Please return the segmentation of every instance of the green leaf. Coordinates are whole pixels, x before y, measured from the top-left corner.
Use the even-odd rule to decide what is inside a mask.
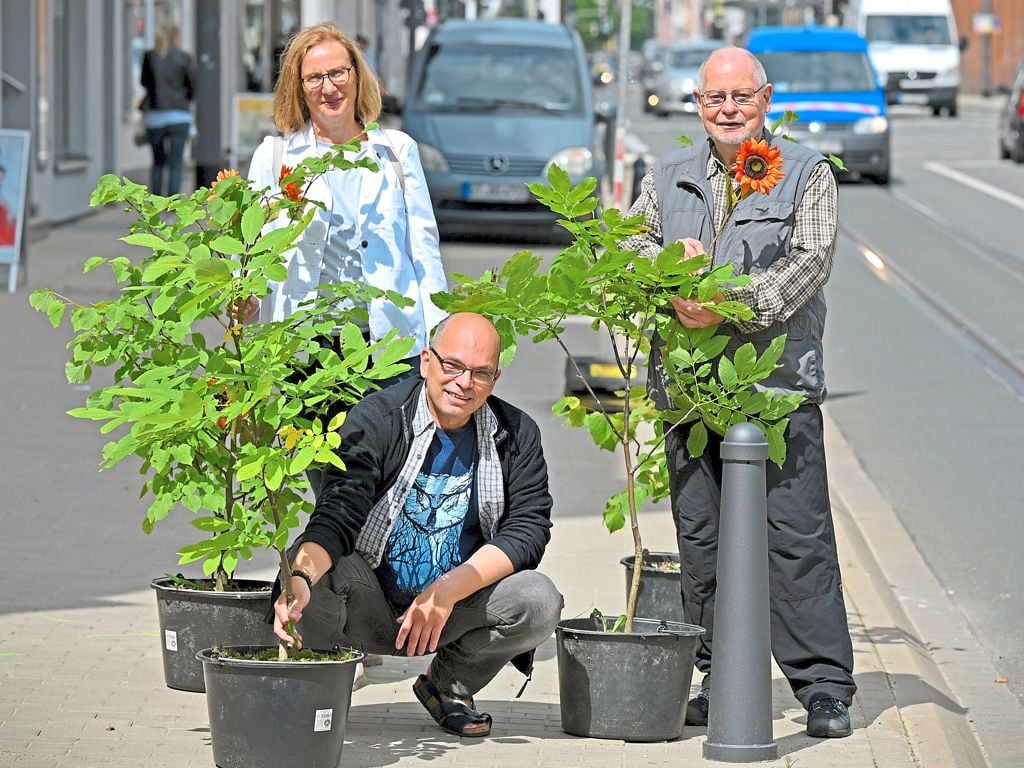
[[[224,235],[220,235],[213,240],[210,244],[211,248],[218,252],[229,255],[239,255],[245,252],[244,244],[237,239]]]
[[[246,242],[253,243],[259,235],[265,222],[265,218],[262,206],[258,205],[251,205],[243,212],[241,223],[241,232],[243,237]]]
[[[313,462],[317,450],[312,446],[306,446],[299,450],[291,462],[289,469],[290,474],[298,474],[302,472]]]
[[[231,274],[231,267],[228,261],[217,257],[208,257],[195,260],[195,267],[197,280],[201,282],[211,282],[225,280],[229,278]]]
[[[718,369],[718,378],[723,387],[728,390],[732,390],[736,388],[738,384],[738,378],[736,370],[733,364],[728,358],[723,356],[719,358]]]
[[[696,458],[702,456],[707,445],[708,436],[706,427],[703,422],[697,421],[691,427],[686,441],[687,451],[690,457]]]
[[[242,481],[250,479],[258,474],[262,470],[266,457],[262,454],[255,454],[243,458],[238,463],[236,471],[236,479]]]

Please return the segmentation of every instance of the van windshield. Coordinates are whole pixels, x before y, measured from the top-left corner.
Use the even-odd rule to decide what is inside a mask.
[[[871,15],[866,17],[865,36],[869,43],[889,43],[903,45],[951,45],[948,23],[946,17],[941,15],[928,16],[920,15]]]
[[[421,107],[428,111],[459,111],[474,112],[501,109],[569,113],[582,113],[580,67],[571,50],[510,46],[484,46],[460,44],[456,46],[436,46],[430,51],[416,96]]]
[[[856,92],[873,91],[879,87],[869,60],[866,54],[853,51],[777,51],[758,54],[775,93],[789,93]]]

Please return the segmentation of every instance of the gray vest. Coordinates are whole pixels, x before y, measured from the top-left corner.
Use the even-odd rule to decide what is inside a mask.
[[[778,139],[770,142],[782,150],[784,176],[767,196],[755,192],[739,203],[727,221],[713,252],[714,264],[732,263],[736,273],[758,275],[787,253],[796,211],[811,171],[820,162],[828,162],[821,154],[788,140]],[[826,309],[823,292],[819,291],[787,320],[753,333],[743,333],[727,322],[719,325],[719,332],[733,336],[725,352],[730,356],[744,343],[752,342],[760,355],[779,334],[787,334],[786,346],[778,368],[759,385],[758,389],[774,389],[781,393],[802,393],[812,402],[820,403],[825,395],[822,342]],[[711,150],[709,140],[666,155],[653,170],[662,227],[663,243],[671,243],[685,237],[694,237],[709,245],[714,237],[714,209],[711,185],[705,175]],[[656,359],[652,371],[652,393],[661,406],[665,404]]]

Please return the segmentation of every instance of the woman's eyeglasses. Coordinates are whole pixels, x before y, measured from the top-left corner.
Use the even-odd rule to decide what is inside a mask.
[[[350,78],[350,74],[354,67],[354,64],[347,67],[340,67],[321,74],[313,74],[307,75],[301,78],[301,82],[306,90],[311,92],[321,89],[323,85],[324,78],[328,78],[336,86],[341,86],[347,84]]]

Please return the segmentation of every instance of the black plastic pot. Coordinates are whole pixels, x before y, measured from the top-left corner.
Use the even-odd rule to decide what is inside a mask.
[[[698,640],[705,630],[693,625],[636,618],[632,633],[606,631],[614,619],[581,618],[562,621],[555,627],[562,730],[573,735],[638,742],[666,741],[682,738],[686,708]]]
[[[225,592],[176,588],[170,579],[160,578],[150,582],[156,593],[165,680],[167,686],[174,689],[197,692],[204,692],[203,667],[196,655],[199,650],[216,645],[272,645],[277,643],[272,626],[264,620],[270,609],[271,584],[265,581],[239,580],[235,582],[241,591]]]
[[[683,615],[679,566],[680,560],[678,553],[662,552],[647,552],[644,557],[636,610],[636,617],[662,619],[681,623],[686,622]],[[635,556],[630,556],[621,558],[620,563],[624,565],[626,573],[625,580],[627,597],[630,589]],[[671,569],[657,567],[663,563],[674,563],[677,568]]]
[[[208,647],[197,654],[204,671],[214,764],[220,768],[337,768],[340,762],[356,666],[365,656],[354,650],[352,659],[343,661],[251,661],[220,658]],[[234,651],[247,652],[261,650],[256,647],[234,647]]]

